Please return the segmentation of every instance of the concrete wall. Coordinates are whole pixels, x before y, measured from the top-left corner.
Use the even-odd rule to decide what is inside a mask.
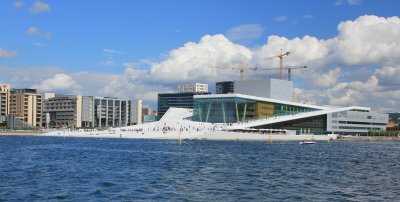
[[[275,99],[288,101],[292,101],[293,93],[293,82],[284,80],[272,79],[268,79],[264,80],[251,80],[235,81],[235,88],[234,92],[237,93],[255,96]]]

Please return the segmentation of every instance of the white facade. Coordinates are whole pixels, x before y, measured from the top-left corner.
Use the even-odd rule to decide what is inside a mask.
[[[260,80],[251,80],[235,81],[234,93],[238,93],[248,95],[260,97],[269,98],[280,100],[291,101],[293,100],[293,88],[294,86],[292,81],[280,80],[270,78],[272,79]]]
[[[331,131],[337,133],[366,133],[370,130],[386,130],[386,126],[388,122],[388,114],[382,114],[374,112],[366,111],[362,111],[358,110],[356,111],[344,111],[332,113],[327,114],[327,131]]]
[[[0,116],[5,116],[9,114],[9,110],[10,94],[10,85],[8,84],[1,84],[0,82]],[[2,122],[1,119],[0,122]]]
[[[178,85],[179,91],[179,93],[193,93],[204,92],[208,92],[208,84],[196,83],[192,84],[182,84]]]
[[[131,101],[131,125],[135,125],[142,124],[142,100],[138,100],[134,101]]]

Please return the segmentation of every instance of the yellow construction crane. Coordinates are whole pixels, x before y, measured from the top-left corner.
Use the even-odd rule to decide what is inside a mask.
[[[209,68],[229,69],[234,70],[239,70],[240,74],[240,79],[241,81],[244,80],[244,72],[245,70],[256,71],[264,71],[275,70],[279,70],[282,72],[282,71],[283,69],[288,71],[288,79],[290,82],[291,78],[291,71],[292,69],[296,69],[307,68],[307,66],[283,66],[285,67],[280,66],[280,68],[262,68],[248,67],[244,67],[244,63],[242,62],[240,62],[240,66],[238,67],[217,67],[209,66]],[[282,79],[282,73],[280,74],[280,79]]]
[[[240,79],[241,81],[244,80],[244,71],[247,70],[255,71],[256,70],[260,68],[244,67],[244,63],[242,62],[240,62],[240,67],[212,67],[212,66],[208,68],[215,68],[226,69],[239,70],[240,74]]]
[[[300,69],[307,68],[307,66],[286,66],[282,67],[283,70],[287,70],[288,74],[288,81],[291,81],[291,70],[294,69]],[[276,70],[280,70],[282,69],[274,68],[260,68],[257,70],[263,71]]]
[[[282,76],[283,64],[283,58],[284,56],[288,56],[290,52],[285,52],[285,54],[281,48],[281,52],[280,54],[275,56],[269,57],[264,58],[264,60],[269,60],[275,58],[279,58],[280,60],[280,80],[282,80]]]

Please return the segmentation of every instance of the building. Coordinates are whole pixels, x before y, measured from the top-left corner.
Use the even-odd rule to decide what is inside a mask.
[[[9,108],[10,90],[10,85],[8,84],[0,84],[0,116],[5,116],[9,114]]]
[[[192,84],[182,84],[178,85],[179,93],[205,93],[209,92],[208,89],[208,84],[196,83]]]
[[[55,97],[51,97],[45,100],[43,105],[44,111],[43,127],[58,128],[81,128],[104,127],[118,127],[142,123],[141,117],[142,101],[140,100],[134,101],[109,97],[99,97],[75,95],[57,95]]]
[[[82,110],[81,115],[81,127],[85,128],[89,128],[94,127],[94,97],[92,96],[82,96],[82,100],[81,109]]]
[[[262,129],[280,129],[295,130],[297,134],[325,134],[329,133],[350,134],[366,134],[370,131],[379,130],[386,130],[386,125],[388,121],[388,115],[369,111],[371,108],[361,107],[324,107],[268,98],[239,94],[219,94],[215,95],[194,95],[193,115],[192,120],[194,121],[214,123],[242,123],[238,125],[233,125],[231,129],[241,129],[245,128]]]
[[[143,115],[156,115],[156,112],[151,109],[153,108],[147,107],[146,107],[142,109]]]
[[[216,82],[216,94],[223,94],[236,93],[254,96],[261,97],[276,99],[280,100],[293,101],[293,92],[294,86],[292,81],[281,80],[277,79],[269,78],[271,79],[247,80],[236,81],[232,81]]]
[[[138,100],[134,101],[131,101],[131,119],[130,117],[131,122],[130,125],[135,125],[142,124],[143,122],[142,118],[143,120],[142,105],[142,100]]]
[[[221,82],[217,82],[216,85],[216,94],[225,94],[234,93],[235,88],[234,87],[235,82],[233,81],[225,81]]]
[[[56,95],[53,97],[44,95],[44,97],[50,97],[50,98],[43,100],[43,122],[42,126],[48,128],[77,128],[82,127],[82,96],[78,95]]]
[[[94,117],[93,121],[94,127],[120,127],[129,125],[134,124],[134,120],[135,115],[131,114],[136,111],[134,109],[140,105],[140,110],[136,109],[137,111],[137,116],[141,111],[141,100],[140,104],[136,104],[136,107],[134,105],[134,101],[130,100],[120,99],[109,97],[95,97],[93,100],[94,109],[93,112]]]
[[[181,108],[193,108],[193,96],[195,95],[210,94],[209,92],[204,93],[200,92],[196,93],[190,92],[186,92],[188,93],[170,93],[158,94],[158,107],[157,118],[158,120],[167,112],[170,107]]]
[[[10,92],[10,101],[9,114],[15,115],[17,119],[21,120],[29,124],[34,127],[41,127],[42,111],[42,95],[37,93],[36,89],[12,89]]]
[[[148,107],[144,107],[146,108],[143,108],[143,123],[145,123],[157,121],[157,112],[153,111],[152,108]]]

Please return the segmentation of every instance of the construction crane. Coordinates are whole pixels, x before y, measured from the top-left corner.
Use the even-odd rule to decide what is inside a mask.
[[[215,68],[226,69],[239,70],[240,74],[240,79],[241,81],[244,80],[244,72],[245,70],[249,70],[254,71],[259,69],[260,68],[244,67],[244,66],[243,62],[240,62],[240,67],[208,67],[211,68]]]
[[[287,70],[288,74],[288,81],[291,81],[291,70],[294,69],[300,69],[307,68],[307,66],[286,66],[282,67],[283,70]],[[276,70],[280,70],[282,69],[274,68],[260,68],[257,70],[263,71]]]
[[[284,56],[288,56],[290,52],[285,52],[285,54],[281,48],[281,52],[280,54],[275,56],[269,57],[264,58],[264,60],[269,60],[275,58],[279,58],[280,60],[280,80],[282,80],[282,76],[283,64],[283,58]]]

